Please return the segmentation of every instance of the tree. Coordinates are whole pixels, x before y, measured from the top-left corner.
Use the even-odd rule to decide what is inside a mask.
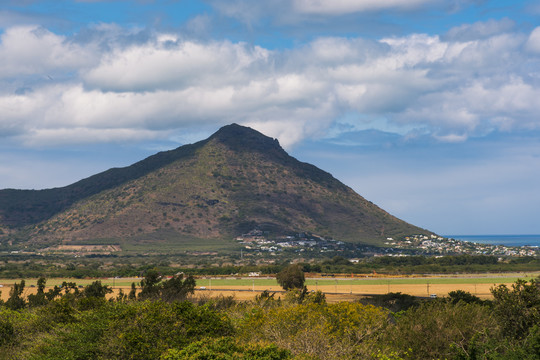
[[[484,301],[469,292],[468,292],[461,290],[456,290],[448,293],[449,301],[450,301],[454,304],[456,304],[461,301],[467,303],[471,303],[482,304],[485,302]]]
[[[69,282],[63,281],[61,285],[61,289],[64,291],[65,295],[70,294],[72,290],[73,292],[74,297],[79,295],[79,290],[76,283],[74,282]]]
[[[161,299],[168,302],[185,300],[189,294],[193,294],[196,284],[195,280],[192,275],[188,276],[183,281],[183,274],[173,276],[170,280],[163,282],[161,289]]]
[[[299,265],[294,264],[285,268],[275,276],[280,286],[286,291],[294,289],[301,289],[304,287],[305,279],[304,273]]]
[[[137,292],[135,283],[133,282],[131,285],[131,289],[128,295],[128,299],[131,300],[136,300],[136,294]]]
[[[160,299],[167,302],[180,301],[185,300],[189,294],[193,294],[196,284],[195,280],[191,275],[186,277],[184,280],[184,274],[174,275],[171,279],[163,281],[163,277],[159,275],[158,270],[154,269],[148,271],[145,277],[141,282],[141,290],[138,296],[138,300],[155,300]],[[132,283],[132,288],[130,293],[127,297],[133,300],[137,291]]]
[[[23,308],[26,306],[26,302],[22,296],[24,289],[25,285],[25,281],[23,280],[22,279],[20,283],[15,283],[10,291],[10,296],[8,300],[6,302],[6,306],[11,309],[14,310],[18,310]]]
[[[156,269],[152,269],[148,271],[143,280],[141,280],[141,291],[138,296],[140,300],[153,299],[157,299],[160,294],[160,283],[162,279],[161,275],[159,273]]]
[[[91,284],[86,286],[83,291],[82,295],[85,297],[105,298],[105,295],[113,292],[113,291],[110,287],[106,285],[102,285],[101,281],[97,280],[99,281],[95,281]]]
[[[55,298],[60,296],[61,294],[61,288],[55,285],[51,290],[50,288],[46,294],[45,292],[45,296],[48,301],[53,301]]]
[[[491,289],[494,299],[493,306],[494,312],[500,321],[503,330],[506,335],[512,337],[519,339],[526,337],[533,326],[540,324],[540,282],[536,279],[529,282],[519,278],[512,286],[512,290],[503,284]]]
[[[47,304],[48,300],[44,291],[46,283],[46,279],[44,277],[40,277],[37,282],[37,293],[35,294],[31,294],[27,296],[28,300],[28,304],[30,307],[41,306]]]

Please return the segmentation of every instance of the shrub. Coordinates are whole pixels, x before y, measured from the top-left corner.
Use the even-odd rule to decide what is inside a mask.
[[[273,343],[282,348],[290,350],[294,355],[305,355],[309,358],[328,359],[347,359],[366,357],[370,350],[372,343],[387,321],[387,311],[373,306],[354,303],[344,303],[327,305],[310,303],[300,305],[263,308],[254,308],[240,326],[240,337],[247,341],[265,341]]]
[[[491,289],[494,299],[493,306],[494,312],[498,319],[502,327],[504,334],[510,337],[518,339],[526,337],[533,326],[540,324],[540,282],[537,280],[532,280],[528,282],[524,280],[517,280],[510,289],[505,285],[500,285]]]
[[[241,345],[237,344],[233,338],[229,337],[208,339],[192,343],[182,350],[174,349],[168,350],[161,358],[161,360],[203,360],[207,359],[222,360],[282,360],[291,359],[291,355],[289,351],[278,348],[275,344],[265,345],[257,344]]]
[[[486,344],[498,337],[498,326],[488,307],[476,304],[469,304],[462,302],[454,303],[443,301],[431,301],[398,314],[396,324],[390,326],[386,329],[379,345],[382,353],[393,353],[402,356],[407,354],[408,358],[419,359],[436,359],[451,358],[458,353],[470,354],[472,349],[487,348]]]
[[[217,337],[231,335],[233,330],[229,320],[210,308],[203,306],[196,306],[187,302],[169,304],[161,301],[134,303],[119,307],[119,311],[103,339],[103,353],[105,358],[138,359],[157,359],[166,350],[173,347],[182,348],[194,341],[207,337]]]

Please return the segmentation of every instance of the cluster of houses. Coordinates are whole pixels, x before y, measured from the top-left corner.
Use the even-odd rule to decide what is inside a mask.
[[[540,248],[532,246],[528,247],[513,247],[501,245],[484,244],[471,242],[450,238],[446,238],[434,235],[427,236],[425,235],[413,235],[400,240],[395,240],[391,238],[387,238],[385,245],[397,249],[416,249],[425,254],[435,255],[456,254],[481,255],[502,256],[540,256]]]
[[[540,256],[540,247],[512,247],[508,246],[474,243],[451,238],[447,238],[436,235],[413,235],[397,240],[388,237],[384,243],[385,247],[377,248],[350,244],[309,233],[302,232],[293,235],[271,238],[259,230],[253,230],[236,238],[247,252],[268,253],[273,255],[286,251],[300,253],[307,252],[311,253],[338,252],[347,257],[353,257],[359,255],[383,256],[430,255],[453,255],[466,254],[470,255],[513,256]]]
[[[273,239],[267,238],[261,230],[253,230],[236,238],[236,241],[243,245],[246,250],[258,250],[258,251],[274,253],[288,249],[295,250],[299,252],[310,251],[316,251],[320,252],[341,250],[345,243],[332,239],[328,239],[318,235],[303,232],[287,236],[280,236]]]

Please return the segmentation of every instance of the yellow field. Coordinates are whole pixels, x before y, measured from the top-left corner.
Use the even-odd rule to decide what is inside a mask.
[[[531,278],[538,276],[540,272],[532,274],[505,274],[495,275],[491,274],[475,275],[415,277],[382,277],[375,279],[317,279],[311,278],[307,280],[308,290],[320,290],[324,292],[329,302],[346,301],[354,300],[369,294],[384,294],[390,292],[399,292],[412,295],[426,297],[434,293],[438,297],[446,296],[450,291],[463,290],[482,298],[491,298],[490,288],[496,285],[503,284],[510,286],[518,277]],[[278,292],[282,290],[273,279],[261,279],[244,278],[235,280],[213,279],[198,279],[196,296],[234,296],[237,301],[251,300],[262,291]],[[114,287],[114,297],[121,289],[125,294],[129,293],[131,282],[140,283],[140,278],[110,279],[99,279],[104,284]],[[9,293],[14,282],[20,282],[20,280],[0,280],[1,299],[7,300]],[[75,282],[82,286],[89,284],[97,279],[48,279],[47,285],[58,285],[64,280]],[[27,279],[24,294],[25,296],[36,292],[36,279]],[[284,296],[280,292],[276,296]]]

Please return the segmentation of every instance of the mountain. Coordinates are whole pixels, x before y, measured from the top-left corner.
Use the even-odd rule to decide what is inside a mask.
[[[277,141],[249,128],[233,124],[222,128],[206,140],[156,154],[126,168],[114,168],[65,187],[37,191],[8,189],[0,191],[0,226],[13,228],[17,236],[37,244],[106,242],[153,240],[164,236],[173,241],[186,238],[205,239],[229,239],[254,229],[266,231],[273,235],[285,235],[297,232],[309,232],[343,241],[379,245],[385,238],[430,233],[394,217],[359,195],[326,172],[312,165],[298,161],[283,150]]]

